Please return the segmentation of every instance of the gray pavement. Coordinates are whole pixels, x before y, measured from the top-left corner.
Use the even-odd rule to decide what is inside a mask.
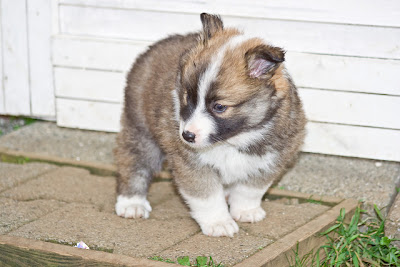
[[[72,159],[78,161],[82,160],[92,162],[110,163],[113,161],[112,152],[115,141],[115,134],[95,131],[88,131],[58,127],[55,123],[49,122],[36,122],[30,125],[22,127],[18,130],[10,133],[6,135],[0,136],[0,147],[8,148],[13,150],[39,153],[50,156],[55,156]]]
[[[149,220],[129,220],[117,217],[114,212],[115,194],[115,178],[94,175],[83,169],[72,167],[61,167],[45,163],[35,163],[15,164],[0,162],[0,234],[70,244],[83,240],[92,248],[135,257],[159,256],[175,259],[180,256],[212,256],[216,261],[229,265],[239,262],[326,211],[329,207],[316,204],[282,200],[268,200],[262,203],[268,214],[266,220],[256,224],[240,224],[240,231],[237,238],[217,238],[211,239],[201,234],[198,226],[191,218],[187,208],[176,193],[173,184],[167,181],[153,183],[150,189],[149,196],[153,209]],[[379,161],[302,153],[296,165],[282,179],[277,186],[285,189],[320,195],[337,196],[343,198],[352,198],[365,201],[367,207],[377,204],[381,208],[393,206],[392,236],[398,236],[400,231],[397,211],[400,206],[400,198],[392,205],[400,179],[400,163]],[[37,122],[0,137],[0,147],[18,151],[31,152],[88,162],[113,163],[112,151],[116,134],[61,128],[50,122]]]
[[[302,153],[297,163],[294,168],[287,173],[280,182],[279,185],[289,190],[315,194],[334,196],[345,198],[351,198],[363,201],[370,207],[375,204],[385,212],[392,203],[397,192],[395,188],[399,186],[400,178],[400,163],[361,159]]]
[[[22,182],[18,176],[12,176],[19,180],[0,193],[0,234],[72,245],[82,240],[93,249],[136,257],[148,257],[157,256],[174,259],[183,256],[190,256],[193,260],[198,256],[212,256],[215,261],[228,265],[232,265],[243,260],[326,211],[331,207],[312,203],[290,202],[284,199],[263,201],[262,205],[268,214],[266,219],[256,224],[239,223],[240,233],[233,238],[223,237],[217,239],[202,235],[199,227],[190,216],[189,211],[177,195],[171,181],[154,182],[150,188],[149,197],[153,210],[148,220],[133,220],[121,218],[115,215],[113,208],[115,197],[115,177],[96,176],[81,168],[61,167],[47,168],[48,164],[40,163],[11,164],[0,162],[0,170],[7,170],[8,174],[19,172],[22,166],[29,171]]]

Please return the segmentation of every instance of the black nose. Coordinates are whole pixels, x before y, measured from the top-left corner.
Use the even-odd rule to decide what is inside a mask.
[[[187,131],[183,131],[182,135],[185,140],[190,143],[194,143],[195,141],[195,134],[191,132]]]

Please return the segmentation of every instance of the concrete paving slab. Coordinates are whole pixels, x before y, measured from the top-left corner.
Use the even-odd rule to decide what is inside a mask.
[[[36,177],[42,174],[56,169],[57,167],[55,165],[39,163],[19,164],[13,164],[2,162],[0,162],[0,192],[22,183],[28,180]]]
[[[278,200],[279,201],[263,201],[262,206],[266,212],[266,218],[262,221],[254,224],[242,223],[238,225],[249,233],[255,236],[263,237],[276,240],[293,231],[324,212],[331,208],[328,206],[310,203],[294,204],[284,204]]]
[[[170,199],[164,202],[153,206],[153,210],[150,214],[150,218],[153,218],[161,220],[167,220],[177,218],[189,218],[191,219],[190,211],[187,205],[183,203],[183,200],[178,196],[174,196]]]
[[[0,234],[4,234],[11,231],[16,229],[21,226],[37,219],[62,207],[64,203],[54,200],[38,200],[23,202],[5,198],[0,198]]]
[[[385,207],[390,204],[395,194],[396,186],[400,180],[400,163],[392,162],[383,162],[371,160],[359,159],[313,154],[302,153],[298,162],[282,179],[279,183],[277,187],[283,187],[288,190],[298,191],[308,193],[323,195],[335,196],[343,198],[351,198],[366,201],[369,203],[376,204],[381,208]]]
[[[230,266],[247,258],[259,250],[273,242],[272,240],[265,238],[258,237],[250,235],[241,228],[239,232],[234,238],[224,237],[215,238],[206,236],[201,233],[197,234],[190,238],[154,256],[160,256],[164,258],[168,258],[176,261],[177,257],[189,256],[189,258],[194,259],[198,256],[204,256],[208,257],[212,256],[214,263],[221,263],[225,266]]]
[[[115,142],[116,133],[109,133],[92,131],[88,131],[58,127],[55,123],[49,122],[37,122],[23,127],[18,130],[2,136],[0,136],[0,146],[14,150],[40,153],[51,156],[51,155],[73,159],[80,161],[80,160],[98,162],[110,163],[113,161],[112,152]]]
[[[102,210],[110,212],[114,212],[116,182],[114,177],[103,177],[91,175],[88,171],[83,169],[70,167],[61,167],[53,171],[45,174],[35,179],[3,192],[1,196],[23,201],[41,199],[52,199],[71,203],[73,202],[94,204]]]
[[[4,216],[20,216],[11,212],[14,208],[28,214],[30,206],[26,203],[37,203],[45,212],[33,213],[31,222],[24,221],[9,233],[10,235],[47,240],[53,239],[57,242],[76,242],[82,239],[93,246],[112,250],[116,253],[144,257],[169,252],[172,257],[193,255],[194,257],[201,255],[198,250],[190,254],[188,249],[185,255],[179,253],[182,243],[192,247],[202,241],[205,248],[215,246],[214,252],[225,245],[203,241],[208,239],[201,234],[198,226],[189,216],[187,208],[176,194],[173,185],[169,182],[156,182],[150,188],[149,199],[153,209],[149,220],[129,220],[120,218],[114,214],[115,194],[115,179],[111,177],[99,177],[77,168],[59,168],[51,165],[53,169],[38,174],[33,178],[16,178],[10,179],[8,174],[1,178],[4,163],[0,163],[0,183],[4,188],[0,195],[4,201],[5,197],[13,198],[0,205],[9,205],[8,211]],[[370,204],[375,203],[382,207],[389,205],[394,198],[396,185],[400,183],[400,163],[377,161],[302,153],[296,166],[285,175],[278,185],[286,189],[313,194],[325,195],[366,200]],[[15,150],[33,152],[84,161],[111,163],[115,134],[59,128],[52,123],[38,122],[14,132],[0,137],[0,146]],[[273,200],[263,203],[267,210],[267,220],[256,224],[240,224],[240,234],[235,242],[226,237],[226,247],[239,253],[241,248],[239,242],[243,236],[248,238],[244,247],[251,250],[242,252],[253,253],[259,242],[280,238],[283,233],[289,233],[324,211],[327,207],[308,203],[301,203],[292,199],[288,204],[281,200]],[[51,199],[69,203],[54,212],[44,215],[52,208],[44,206]],[[284,232],[280,234],[269,232],[275,230]],[[23,173],[34,173],[27,168]],[[231,255],[228,249],[223,256]],[[18,170],[25,165],[18,165]],[[289,226],[283,225],[287,221]]]
[[[153,206],[158,205],[158,204],[163,203],[167,200],[177,196],[177,194],[174,186],[172,182],[168,181],[164,181],[160,182],[153,182],[150,186],[148,194],[148,199],[152,207]]]
[[[272,242],[293,231],[329,209],[330,207],[311,203],[295,204],[289,205],[284,203],[280,200],[274,200],[272,201],[264,201],[262,205],[267,213],[267,217],[262,221],[254,224],[246,223],[239,223],[240,229],[239,234],[233,238],[224,237],[218,238],[210,238],[200,233],[164,251],[159,255],[154,255],[175,260],[179,257],[185,256],[189,256],[194,259],[198,256],[212,256],[215,262],[221,262],[225,265],[232,265],[237,263],[252,255],[262,248],[272,243]],[[170,219],[167,214],[166,219]]]
[[[161,256],[175,259],[180,256],[189,256],[193,259],[198,256],[212,256],[215,261],[229,265],[242,261],[262,248],[271,245],[287,233],[294,231],[316,216],[325,211],[330,207],[295,200],[289,193],[289,198],[279,198],[279,194],[274,194],[278,199],[270,200],[262,203],[268,215],[265,221],[254,224],[240,224],[240,233],[232,238],[215,238],[204,236],[195,222],[190,216],[188,209],[176,193],[173,184],[165,181],[152,183],[148,197],[154,209],[148,220],[135,220],[120,218],[114,214],[115,192],[115,178],[96,176],[83,169],[68,167],[59,167],[51,171],[3,192],[0,207],[5,209],[0,218],[0,222],[9,227],[6,232],[7,236],[39,240],[71,245],[82,240],[94,249],[135,257]],[[15,226],[9,223],[9,219],[15,222]],[[5,196],[14,198],[6,200]],[[300,198],[306,200],[309,196]]]
[[[171,220],[157,220],[153,219],[143,220],[134,220],[121,218],[113,214],[99,211],[97,207],[93,205],[73,203],[32,223],[24,225],[16,230],[9,233],[9,235],[33,239],[48,240],[59,243],[68,243],[72,244],[82,240],[92,248],[98,248],[115,253],[138,257],[147,257],[165,249],[200,231],[197,225],[193,220],[179,218]],[[179,231],[175,230],[179,227]]]

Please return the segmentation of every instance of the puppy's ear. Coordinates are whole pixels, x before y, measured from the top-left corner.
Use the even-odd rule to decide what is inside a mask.
[[[216,33],[223,30],[223,23],[220,17],[221,16],[208,14],[203,12],[200,16],[203,27],[203,31],[202,36],[203,42],[205,43]]]
[[[251,49],[246,52],[245,57],[247,63],[248,75],[252,78],[260,78],[258,79],[266,78],[268,74],[275,70],[279,66],[279,62],[280,63],[284,61],[285,52],[280,48],[267,45],[259,45]]]

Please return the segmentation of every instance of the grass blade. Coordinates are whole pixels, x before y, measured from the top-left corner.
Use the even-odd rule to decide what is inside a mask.
[[[376,204],[374,204],[374,209],[376,213],[381,221],[384,221],[384,218],[381,213]]]

